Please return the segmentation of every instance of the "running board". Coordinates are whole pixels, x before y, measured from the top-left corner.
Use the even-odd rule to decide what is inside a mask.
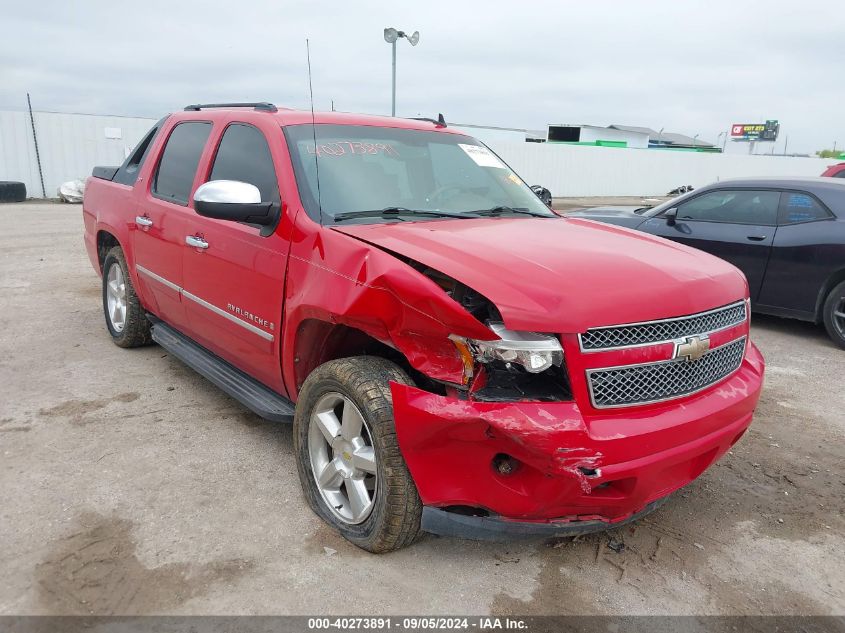
[[[292,423],[295,405],[291,402],[174,329],[159,321],[152,326],[152,339],[168,352],[193,369],[223,391],[243,404],[261,417],[271,421]]]

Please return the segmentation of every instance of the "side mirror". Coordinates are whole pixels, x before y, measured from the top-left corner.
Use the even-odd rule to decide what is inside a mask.
[[[253,223],[266,226],[271,224],[276,220],[271,212],[272,202],[262,202],[259,189],[254,185],[238,181],[224,180],[213,180],[205,183],[198,187],[194,195],[194,207],[197,214],[206,217],[225,220]]]
[[[666,220],[668,226],[673,226],[676,224],[677,212],[677,208],[671,208],[664,213],[663,216]]]
[[[531,189],[545,205],[551,207],[552,203],[552,196],[549,190],[539,185],[535,185],[530,187]]]

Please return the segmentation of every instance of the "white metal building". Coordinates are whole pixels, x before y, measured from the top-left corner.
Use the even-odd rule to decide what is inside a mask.
[[[628,148],[647,148],[649,144],[649,137],[648,133],[632,130],[623,130],[607,127],[584,125],[553,124],[548,126],[548,141],[591,143],[599,141],[624,142]]]
[[[547,186],[554,196],[629,196],[662,194],[679,185],[700,186],[723,178],[757,176],[802,176],[819,175],[832,161],[821,159],[756,155],[752,156],[688,151],[632,151],[617,148],[563,143],[526,143],[531,134],[525,130],[457,125],[456,127],[486,142],[529,183]],[[87,178],[95,165],[118,165],[154,123],[154,119],[45,112],[36,112],[34,116],[47,197],[56,197],[58,185],[69,180]],[[29,115],[26,111],[0,111],[0,180],[24,181],[30,197],[43,198]],[[608,128],[581,127],[592,128],[606,141]]]
[[[87,178],[95,165],[119,165],[155,122],[155,119],[114,116],[61,113],[37,111],[33,113],[44,186],[42,190],[30,117],[26,111],[0,111],[0,179],[25,182],[28,197],[57,197],[57,188],[65,181]]]

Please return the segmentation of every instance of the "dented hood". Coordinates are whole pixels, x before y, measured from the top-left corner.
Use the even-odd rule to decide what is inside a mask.
[[[487,297],[499,308],[507,328],[565,333],[580,332],[592,327],[680,316],[718,307],[746,297],[746,278],[734,266],[701,251],[643,233],[582,219],[520,217],[469,219],[341,226],[332,229],[421,263],[450,276]]]

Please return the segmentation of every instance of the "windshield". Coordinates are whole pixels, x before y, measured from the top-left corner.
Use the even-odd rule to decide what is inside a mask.
[[[380,222],[406,220],[431,220],[440,217],[474,217],[484,212],[497,215],[530,215],[555,216],[517,175],[481,143],[470,137],[456,134],[381,127],[321,124],[314,126],[306,124],[284,127],[303,206],[313,219],[327,223],[346,221]]]

